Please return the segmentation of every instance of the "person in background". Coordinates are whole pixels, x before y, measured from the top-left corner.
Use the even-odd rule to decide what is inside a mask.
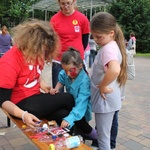
[[[85,57],[84,62],[86,70],[88,70],[89,66],[89,62],[90,50],[90,45],[88,44],[84,52],[84,59]]]
[[[10,35],[8,31],[6,26],[2,26],[1,31],[2,29],[2,33],[0,35],[0,53],[3,54],[9,50],[11,46],[12,40]]]
[[[90,51],[90,56],[89,67],[91,68],[92,65],[94,61],[96,53],[96,45],[97,45],[95,41],[94,40],[92,35],[91,34],[89,39]]]
[[[130,38],[127,44],[127,47],[126,47],[130,52],[132,54],[136,54],[136,42],[135,33],[133,32],[130,33]]]
[[[115,18],[111,14],[104,12],[100,12],[100,13],[95,14],[91,21],[91,34],[92,34],[95,41],[101,47],[96,56],[92,67],[91,74],[91,95],[92,109],[95,114],[95,119],[97,131],[99,149],[102,150],[110,150],[110,140],[112,123],[115,112],[121,109],[122,104],[121,103],[122,94],[121,87],[125,85],[127,78],[126,52],[123,33],[121,29],[117,23]]]
[[[40,122],[40,118],[45,118],[51,120],[53,116],[59,125],[64,117],[68,116],[68,115],[74,106],[75,105],[73,97],[68,93],[57,93],[56,95],[52,95],[49,93],[51,87],[47,86],[40,75],[44,65],[45,61],[48,63],[54,58],[57,53],[58,49],[59,41],[57,34],[53,30],[51,26],[50,28],[49,22],[44,21],[35,19],[31,19],[24,22],[20,24],[13,29],[14,46],[8,51],[5,54],[0,60],[0,107],[1,107],[10,114],[21,119],[25,123],[32,128],[39,126],[36,122]],[[44,93],[40,93],[40,88],[46,92]]]
[[[61,62],[60,64],[62,55],[69,47],[73,47],[79,51],[82,58],[84,61],[84,51],[86,48],[88,44],[88,38],[90,29],[89,28],[89,22],[86,16],[77,10],[75,8],[76,4],[76,0],[58,0],[58,3],[60,7],[60,11],[53,16],[52,17],[50,20],[50,23],[53,27],[56,32],[59,36],[60,37],[61,45],[59,54],[57,58],[53,60],[52,69],[52,77],[53,87],[57,86],[55,85],[57,84],[59,71],[62,69]]]
[[[59,71],[58,82],[55,88],[49,92],[52,94],[58,93],[60,89],[64,86],[66,87],[66,91],[72,95],[73,95],[75,101],[75,105],[71,111],[70,111],[69,115],[64,118],[61,124],[61,127],[66,128],[64,127],[68,127],[70,128],[75,124],[82,132],[87,137],[95,140],[97,139],[97,135],[96,130],[91,127],[88,123],[92,118],[91,111],[91,104],[90,97],[91,99],[90,84],[90,80],[88,75],[85,71],[83,67],[83,61],[80,55],[79,51],[78,51],[73,48],[69,48],[66,52],[63,53],[61,62],[63,70]]]

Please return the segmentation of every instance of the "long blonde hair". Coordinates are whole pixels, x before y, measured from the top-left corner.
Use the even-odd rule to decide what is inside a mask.
[[[121,70],[119,75],[117,79],[120,85],[124,85],[126,83],[127,77],[127,73],[126,56],[126,51],[125,47],[124,36],[122,31],[119,25],[118,25],[114,16],[106,12],[100,12],[98,13],[92,18],[90,28],[91,26],[91,31],[96,32],[108,34],[109,33],[113,30],[114,32],[114,39],[118,45],[120,49],[122,56]]]
[[[14,44],[16,44],[19,50],[23,52],[24,55],[27,62],[34,64],[38,62],[39,64],[43,64],[45,60],[46,61],[48,62],[50,61],[57,55],[59,46],[59,39],[57,35],[54,31],[50,25],[48,21],[46,21],[35,19],[30,19],[20,24],[12,29]]]

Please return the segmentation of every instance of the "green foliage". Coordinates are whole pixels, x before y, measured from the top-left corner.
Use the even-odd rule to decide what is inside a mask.
[[[31,13],[30,14],[31,6],[36,2],[40,0],[1,0],[0,11],[1,12],[0,15],[0,24],[3,25],[5,24],[6,25],[9,27],[13,26],[23,21],[29,17]]]
[[[111,13],[111,14],[115,16],[118,22],[121,26],[124,32],[125,37],[128,41],[129,37],[129,35],[131,31],[135,32],[135,33],[137,40],[137,51],[139,52],[143,52],[145,53],[150,52],[149,44],[150,42],[150,1],[148,0],[114,0],[112,4],[108,6],[107,11]]]

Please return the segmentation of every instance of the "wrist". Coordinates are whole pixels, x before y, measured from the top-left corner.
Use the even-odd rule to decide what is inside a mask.
[[[24,111],[22,114],[22,120],[24,124],[25,122],[24,118],[26,113],[28,113],[28,111]]]

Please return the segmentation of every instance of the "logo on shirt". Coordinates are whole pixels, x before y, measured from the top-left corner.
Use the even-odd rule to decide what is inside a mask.
[[[78,23],[78,21],[77,20],[73,20],[72,23],[73,25],[77,25]]]
[[[36,73],[41,74],[41,71],[39,66],[34,67],[33,65],[29,65],[29,70],[34,73],[31,73],[34,75],[29,77],[29,79],[28,77],[24,85],[24,87],[28,88],[32,88],[33,87],[38,83],[38,79],[36,79],[36,74],[38,74]],[[32,79],[33,77],[34,79],[35,80]],[[35,76],[35,77],[34,78],[34,76]]]
[[[74,26],[75,32],[80,32],[80,27],[78,26]]]

